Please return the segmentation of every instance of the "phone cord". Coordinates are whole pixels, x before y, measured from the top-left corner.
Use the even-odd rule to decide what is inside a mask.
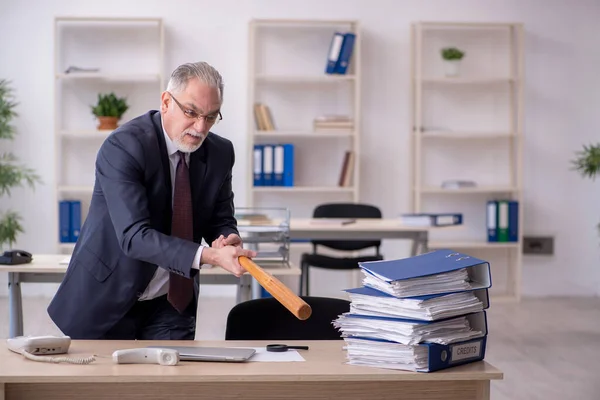
[[[63,363],[78,364],[82,365],[85,364],[89,364],[95,361],[95,357],[93,356],[83,358],[65,357],[64,356],[60,357],[55,357],[41,356],[35,355],[25,351],[23,351],[22,354],[25,358],[35,361],[47,362],[52,363]]]

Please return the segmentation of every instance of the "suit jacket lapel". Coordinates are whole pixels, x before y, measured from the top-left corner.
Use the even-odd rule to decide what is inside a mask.
[[[202,143],[204,144],[196,151],[190,154],[190,182],[193,202],[194,208],[201,204],[201,196],[207,170],[207,164],[206,143]]]
[[[160,151],[161,168],[163,172],[164,180],[163,184],[164,188],[164,194],[168,210],[172,210],[172,188],[170,167],[170,163],[167,152],[166,144],[162,128],[160,112],[156,112],[152,119],[157,137]],[[168,215],[167,219],[168,221],[166,227],[170,233],[171,221],[171,213],[167,213]]]

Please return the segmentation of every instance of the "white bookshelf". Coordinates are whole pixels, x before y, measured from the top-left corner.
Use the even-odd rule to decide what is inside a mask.
[[[496,298],[519,300],[521,296],[521,282],[523,215],[522,155],[523,133],[523,26],[517,23],[470,23],[418,22],[411,25],[411,119],[410,124],[412,155],[411,188],[412,212],[459,212],[463,214],[465,228],[459,236],[449,232],[434,234],[430,239],[430,248],[449,248],[491,261],[493,286],[489,294]],[[486,224],[486,202],[495,199],[511,199],[519,202],[519,236],[517,242],[488,242]],[[446,76],[440,50],[445,47],[457,47],[465,52],[458,76]],[[446,189],[442,187],[443,180],[474,180],[477,186],[458,189]]]
[[[61,253],[71,253],[75,243],[61,243],[59,236],[59,220],[58,203],[62,200],[81,200],[81,222],[85,222],[93,190],[95,162],[98,149],[112,131],[97,130],[97,122],[91,111],[91,106],[96,104],[98,93],[114,93],[120,97],[126,96],[129,108],[118,124],[122,124],[152,109],[158,109],[162,90],[165,82],[164,67],[164,26],[161,18],[132,18],[70,17],[55,17],[54,30],[55,123],[54,129],[56,165],[55,175],[56,235],[57,251]],[[67,72],[68,67],[74,67],[98,70],[81,72]]]
[[[255,19],[249,23],[249,59],[248,124],[247,205],[254,207],[286,206],[290,208],[292,217],[310,217],[315,206],[327,202],[358,202],[359,196],[361,101],[360,91],[361,77],[361,51],[359,25],[355,20],[305,20],[283,19]],[[253,150],[255,144],[281,144],[290,143],[294,145],[294,186],[254,186],[253,173]],[[352,56],[346,75],[326,74],[325,70],[332,37],[335,32],[352,32],[356,35]],[[332,114],[351,116],[354,123],[354,129],[325,130],[314,130],[313,118]],[[258,130],[254,110],[254,103],[260,103],[268,105],[276,130]],[[345,151],[354,151],[354,164],[350,186],[339,186],[338,181],[341,171]]]

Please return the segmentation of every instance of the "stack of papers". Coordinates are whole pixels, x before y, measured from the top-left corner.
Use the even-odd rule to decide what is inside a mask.
[[[384,292],[379,291],[369,287],[360,288],[347,290],[351,302],[350,313],[374,316],[393,317],[431,321],[481,311],[485,308],[483,299],[487,296],[487,292],[483,289],[475,291],[421,296],[405,298],[398,298]]]
[[[488,289],[491,285],[489,262],[449,250],[438,250],[406,259],[359,263],[364,275],[363,287],[346,290],[351,300],[350,311],[339,316],[332,323],[341,333],[346,343],[347,359],[349,364],[425,372],[429,372],[484,359],[487,333],[486,310],[489,306]]]
[[[469,321],[465,316],[434,322],[426,322],[414,320],[399,319],[380,317],[367,317],[354,314],[344,314],[334,321],[334,326],[340,330],[347,337],[366,337],[386,340],[407,345],[414,345],[422,342],[444,344],[448,344],[482,336],[483,332],[476,329],[472,329]]]
[[[364,276],[363,280],[363,284],[393,295],[401,297],[420,296],[418,295],[441,293],[456,291],[467,290],[471,288],[468,280],[469,278],[466,269],[460,269],[455,271],[422,277],[390,282],[383,277],[377,274],[369,272],[363,269],[362,272]]]

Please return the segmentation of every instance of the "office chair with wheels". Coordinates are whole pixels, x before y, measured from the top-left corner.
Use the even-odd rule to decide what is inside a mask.
[[[225,340],[271,340],[275,341],[292,340],[342,340],[341,333],[332,325],[332,321],[342,314],[350,310],[350,302],[342,299],[319,297],[300,297],[312,307],[312,315],[307,320],[299,320],[273,297],[246,301],[238,304],[231,309],[227,318]]]
[[[383,260],[383,256],[380,253],[381,240],[318,240],[320,241],[312,240],[313,252],[301,254],[301,262],[300,295],[310,295],[309,284],[309,271],[311,267],[336,270],[344,270],[359,269],[358,263],[362,262]],[[313,213],[313,218],[351,218],[355,219],[364,218],[382,218],[382,214],[379,208],[368,204],[350,203],[330,203],[317,206]],[[318,246],[323,246],[331,249],[350,252],[353,251],[363,250],[371,247],[375,247],[375,254],[355,257],[335,257],[318,253]]]

